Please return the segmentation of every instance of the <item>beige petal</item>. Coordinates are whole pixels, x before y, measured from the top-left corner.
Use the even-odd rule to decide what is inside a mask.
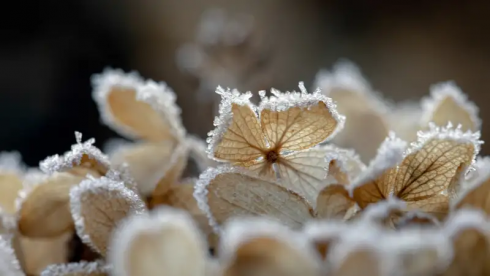
[[[468,100],[466,95],[452,82],[447,82],[434,85],[431,89],[431,97],[423,100],[422,104],[426,113],[424,118],[425,127],[430,121],[440,126],[444,126],[450,122],[455,125],[461,124],[463,131],[471,130],[472,131],[477,131],[481,125],[481,121],[478,115],[478,109],[474,103]]]
[[[332,220],[317,220],[315,221],[311,221],[304,226],[303,231],[306,236],[316,249],[323,261],[326,261],[329,255],[332,248],[334,248],[335,244],[339,242],[342,236],[348,229],[349,225],[340,221]]]
[[[258,221],[244,219],[243,221],[232,221],[226,227],[223,233],[221,251],[223,254],[224,276],[269,276],[273,275],[290,276],[305,276],[321,275],[319,261],[314,254],[313,248],[310,248],[306,239],[299,237],[299,233],[294,233],[280,225],[276,225],[269,221]]]
[[[20,175],[12,173],[4,172],[6,173],[0,173],[0,205],[3,210],[8,213],[12,214],[16,212],[15,204],[15,200],[18,196],[18,192],[22,189],[22,180]]]
[[[81,182],[84,178],[67,173],[56,173],[48,177],[42,182],[35,186],[33,188],[22,202],[18,211],[19,219],[18,224],[18,228],[21,234],[27,237],[38,238],[47,238],[54,237],[73,229],[73,221],[70,212],[69,199],[70,201],[69,193],[70,189]]]
[[[181,143],[176,146],[168,162],[170,164],[164,176],[158,183],[153,191],[152,196],[157,196],[166,193],[171,186],[179,181],[187,164],[188,156],[188,149],[186,143]]]
[[[74,233],[70,231],[59,236],[46,239],[34,239],[22,237],[19,238],[25,264],[25,268],[28,275],[38,275],[49,265],[56,263],[64,263],[68,261],[69,253],[69,242],[73,234]]]
[[[479,209],[483,211],[488,215],[490,215],[490,178],[485,179],[472,184],[460,197],[456,203],[454,207],[457,209],[466,208],[474,208]]]
[[[375,204],[371,204],[364,209],[360,218],[361,219],[366,222],[374,222],[385,227],[391,228],[395,228],[398,221],[404,214],[407,211],[405,202],[392,197],[387,198],[389,199],[378,202]]]
[[[109,238],[117,224],[126,217],[132,214],[137,214],[144,213],[146,208],[143,202],[138,195],[128,188],[124,186],[124,183],[115,181],[107,178],[99,178],[97,179],[86,179],[70,191],[70,203],[71,211],[75,224],[77,233],[84,243],[90,246],[104,257],[106,254]]]
[[[270,180],[265,180],[247,175],[245,171],[224,167],[215,169],[209,169],[201,175],[199,180],[196,185],[195,195],[201,209],[206,210],[212,226],[217,227],[227,220],[232,217],[247,215],[267,216],[276,219],[289,226],[294,227],[300,227],[304,222],[313,217],[313,209],[304,198],[282,187]]]
[[[407,207],[412,210],[417,209],[422,211],[430,215],[435,217],[440,220],[444,219],[447,215],[449,211],[449,199],[447,195],[437,195],[420,200],[414,201],[407,201]]]
[[[355,276],[359,275],[368,276],[373,276],[390,275],[388,274],[384,274],[383,271],[382,262],[380,254],[374,249],[368,248],[360,247],[355,249],[350,250],[342,259],[335,263],[334,267],[330,275],[339,276]]]
[[[108,276],[110,271],[107,266],[100,262],[81,262],[79,263],[55,264],[47,267],[41,274],[41,276]]]
[[[331,112],[330,107],[327,103],[321,101],[313,102],[306,106],[289,108],[283,111],[278,111],[267,109],[262,109],[260,114],[261,126],[263,131],[271,144],[270,147],[278,150],[282,149],[287,150],[303,150],[314,146],[324,141],[332,135],[336,129],[339,123]]]
[[[145,81],[140,76],[135,73],[125,73],[120,70],[107,69],[102,74],[94,76],[92,80],[94,90],[93,95],[94,99],[98,105],[103,121],[122,135],[132,138],[154,141],[159,141],[173,139],[180,140],[183,136],[184,131],[180,121],[180,110],[175,103],[176,96],[172,90],[164,83],[157,83],[150,80]]]
[[[396,175],[396,167],[385,171],[375,179],[368,182],[366,182],[362,185],[356,186],[353,191],[353,197],[357,204],[363,209],[369,205],[383,200],[388,198],[390,194],[390,187],[394,180]]]
[[[113,238],[109,258],[114,267],[115,275],[124,276],[158,276],[163,274],[170,276],[204,276],[206,271],[207,247],[197,227],[186,213],[169,207],[164,207],[152,212],[151,216],[136,216],[123,223]]]
[[[311,205],[315,207],[318,194],[322,188],[326,186],[327,171],[326,169],[329,165],[325,158],[327,151],[321,148],[317,148],[299,152],[298,152],[282,156],[277,160],[277,182],[287,189],[291,190],[306,198]]]
[[[333,218],[344,218],[350,208],[352,208],[355,204],[354,200],[350,198],[348,192],[343,185],[333,184],[326,187],[322,190],[318,196],[316,208],[317,216],[320,218],[330,219]]]
[[[405,213],[404,213],[396,222],[395,228],[400,229],[415,226],[427,226],[431,227],[435,226],[439,226],[439,223],[437,217],[430,214],[418,211],[413,211]]]
[[[164,177],[166,173],[171,167],[170,162],[171,157],[176,145],[170,141],[165,141],[163,142],[154,143],[148,142],[143,142],[121,147],[117,149],[115,153],[111,157],[111,162],[117,166],[127,162],[129,172],[137,184],[138,190],[141,195],[146,196],[151,194],[160,180]]]
[[[440,194],[447,190],[454,181],[459,181],[462,175],[470,165],[477,150],[474,143],[468,140],[446,139],[441,139],[433,138],[425,142],[405,158],[399,167],[395,182],[394,194],[398,197],[406,201],[420,201]]]
[[[403,102],[399,104],[394,105],[391,109],[386,119],[388,120],[390,129],[396,133],[398,137],[408,142],[413,142],[417,140],[417,133],[422,127],[422,110],[419,102],[413,102]]]
[[[15,255],[15,253],[9,241],[2,236],[0,236],[0,275],[11,276],[24,276],[20,265]]]
[[[267,150],[265,139],[256,115],[249,105],[232,104],[231,109],[232,115],[232,119],[227,129],[222,135],[213,150],[213,156],[218,159],[243,165],[252,162],[263,155],[263,152]]]

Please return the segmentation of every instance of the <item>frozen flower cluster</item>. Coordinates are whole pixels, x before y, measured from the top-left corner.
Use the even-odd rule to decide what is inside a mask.
[[[75,132],[75,143],[67,152],[48,157],[35,168],[25,167],[18,153],[0,153],[0,275],[85,276],[113,275],[118,276],[311,276],[332,275],[409,276],[490,275],[490,158],[480,156],[480,121],[476,107],[454,83],[434,85],[429,96],[419,104],[403,105],[390,103],[373,91],[352,63],[342,62],[331,71],[318,74],[318,89],[309,93],[301,82],[297,92],[259,91],[260,102],[255,104],[250,101],[252,94],[218,87],[216,93],[221,99],[218,115],[206,141],[188,133],[182,124],[175,94],[165,83],[146,80],[137,74],[108,69],[92,78],[93,98],[100,111],[102,122],[126,139],[110,140],[103,151],[94,146],[94,138],[84,141],[81,133]],[[183,172],[192,162],[197,165],[198,173],[190,178],[183,178]]]

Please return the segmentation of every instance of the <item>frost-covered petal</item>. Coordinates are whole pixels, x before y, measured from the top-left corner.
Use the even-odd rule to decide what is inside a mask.
[[[337,218],[341,219],[345,217],[349,210],[355,205],[355,201],[349,197],[349,193],[343,185],[337,184],[331,184],[326,187],[320,191],[316,203],[316,212],[318,217],[326,219]]]
[[[27,237],[36,238],[47,238],[55,237],[63,233],[73,229],[73,221],[71,216],[69,203],[70,199],[70,189],[81,182],[84,178],[67,173],[55,173],[49,176],[46,176],[29,191],[26,194],[20,204],[17,212],[18,216],[18,228],[21,234]]]
[[[22,188],[23,175],[26,169],[24,164],[22,164],[21,155],[17,152],[1,152],[0,155],[0,206],[4,212],[11,213],[15,213],[15,200],[17,197],[18,193]]]
[[[167,192],[170,187],[179,181],[187,164],[188,156],[188,149],[186,143],[179,143],[174,149],[171,156],[168,160],[169,167],[164,176],[157,184],[153,191],[152,196],[156,196],[161,195]]]
[[[317,251],[321,256],[323,260],[326,260],[331,249],[334,244],[339,241],[343,233],[347,231],[350,226],[343,222],[334,220],[318,220],[316,221],[311,221],[306,224],[303,229],[303,232],[309,241],[313,244]]]
[[[172,139],[182,140],[186,131],[182,127],[179,107],[175,104],[176,97],[173,91],[163,82],[157,83],[151,80],[143,80],[136,72],[126,73],[120,70],[107,68],[103,73],[92,76],[93,97],[99,108],[103,122],[124,136],[130,138],[157,141]]]
[[[458,189],[456,187],[462,179],[470,166],[474,161],[476,155],[479,151],[481,142],[479,133],[466,132],[464,133],[458,128],[454,129],[451,125],[442,128],[431,125],[431,129],[426,132],[420,132],[418,141],[412,145],[403,161],[399,167],[395,181],[394,195],[406,201],[417,201],[443,194],[453,196],[448,194]]]
[[[75,222],[76,230],[78,235],[84,243],[90,246],[96,251],[105,256],[110,236],[119,222],[126,217],[132,214],[140,214],[145,212],[146,208],[144,203],[135,192],[124,186],[124,183],[103,177],[98,179],[92,178],[84,180],[77,186],[72,188],[70,192],[70,204],[72,216]]]
[[[56,264],[51,265],[47,267],[43,271],[40,276],[108,276],[110,271],[109,267],[101,262],[87,262],[83,261],[78,263]]]
[[[403,214],[406,210],[406,203],[393,197],[390,197],[385,200],[376,203],[368,205],[363,211],[360,218],[363,221],[368,222],[375,223],[393,228],[398,220]]]
[[[199,172],[203,172],[210,167],[216,167],[219,163],[209,157],[207,153],[207,145],[205,141],[196,136],[188,135],[186,138],[186,144],[189,150],[189,156],[192,161],[195,162],[198,168]]]
[[[158,183],[164,179],[173,167],[172,164],[173,155],[176,149],[176,144],[172,141],[165,141],[161,142],[141,142],[122,146],[115,150],[111,157],[111,162],[116,165],[127,163],[129,173],[136,182],[139,193],[144,196],[149,196],[154,190]]]
[[[113,236],[109,253],[109,259],[114,267],[114,275],[121,276],[158,276],[162,274],[172,276],[201,276],[205,275],[207,264],[207,246],[197,226],[186,212],[168,207],[161,207],[153,211],[150,215],[134,216],[123,222]]]
[[[15,254],[15,252],[10,243],[10,241],[6,240],[4,237],[0,236],[0,275],[11,276],[23,276],[25,275],[22,270],[19,262]]]
[[[362,162],[357,154],[354,150],[341,148],[331,145],[326,145],[321,147],[326,151],[325,161],[330,165],[328,165],[327,182],[341,184],[345,185],[350,183],[363,172],[366,168],[365,164]]]
[[[263,134],[255,110],[257,108],[250,103],[251,92],[241,94],[236,90],[231,91],[218,87],[216,93],[220,94],[222,98],[219,111],[220,115],[215,118],[214,124],[216,128],[208,134],[208,151],[209,157],[221,161],[225,161],[242,164],[253,162],[262,155],[263,151],[267,150],[267,145]]]
[[[484,212],[488,215],[490,215],[490,158],[486,158],[479,160],[479,165],[477,169],[478,176],[475,177],[468,182],[465,186],[464,190],[459,194],[457,199],[453,203],[454,209],[469,208],[474,208],[479,209]]]
[[[200,208],[207,214],[210,224],[216,232],[219,232],[219,226],[231,217],[248,215],[267,216],[277,220],[291,227],[300,227],[304,222],[313,217],[313,210],[306,200],[297,194],[290,191],[277,184],[272,180],[263,179],[248,175],[246,171],[237,168],[225,167],[219,167],[217,168],[211,168],[201,174],[199,181],[196,184],[194,195]]]
[[[208,219],[206,215],[199,207],[196,200],[193,195],[194,191],[194,187],[198,179],[185,179],[179,183],[172,186],[170,188],[165,194],[156,197],[152,197],[150,204],[152,208],[161,205],[168,205],[180,209],[187,211],[198,225],[200,229],[204,234],[209,234],[213,232],[209,224]]]
[[[110,168],[110,163],[108,157],[104,154],[96,147],[92,144],[96,143],[94,138],[90,139],[82,143],[82,134],[78,132],[75,132],[76,140],[76,144],[71,146],[71,150],[65,153],[61,156],[57,154],[47,158],[40,162],[40,169],[47,174],[51,174],[57,172],[68,172],[84,176],[89,172],[95,173],[95,176],[101,175],[105,175]]]
[[[27,238],[19,235],[15,237],[18,241],[16,251],[18,258],[22,260],[27,275],[38,275],[49,265],[56,263],[63,263],[67,262],[71,253],[68,245],[73,236],[73,232],[68,232],[56,237],[39,239],[35,238]]]
[[[388,133],[389,128],[385,119],[387,110],[387,105],[380,95],[374,92],[357,67],[353,63],[346,61],[342,61],[335,64],[332,72],[322,71],[318,73],[316,82],[324,94],[331,98],[336,102],[339,112],[347,117],[344,129],[333,139],[333,143],[343,147],[352,148],[358,152],[364,161],[368,161],[376,155],[376,150],[383,141]]]
[[[388,198],[392,189],[393,181],[396,175],[396,166],[403,160],[403,156],[407,143],[395,137],[394,133],[390,133],[390,136],[385,139],[378,150],[377,156],[372,160],[367,169],[362,172],[359,177],[355,179],[350,187],[351,191],[351,194],[361,208],[364,208],[370,204],[375,203],[381,200]]]
[[[345,117],[339,115],[334,104],[331,99],[321,94],[319,90],[308,94],[302,83],[299,84],[301,92],[287,92],[283,93],[276,90],[272,90],[273,96],[267,98],[262,96],[260,107],[260,120],[262,131],[266,135],[270,148],[280,150],[303,150],[314,146],[331,138],[341,130],[344,123]]]
[[[422,119],[422,124],[425,126],[432,122],[439,126],[444,126],[450,122],[456,125],[461,125],[463,131],[471,130],[472,131],[476,131],[480,129],[481,125],[481,120],[478,116],[478,107],[472,102],[468,100],[467,95],[463,93],[459,87],[453,82],[444,82],[442,83],[436,84],[431,87],[430,96],[422,100],[422,106],[424,111]]]
[[[293,231],[278,223],[261,218],[243,218],[229,221],[225,227],[221,239],[219,252],[222,257],[222,261],[224,265],[224,276],[239,275],[247,276],[258,275],[308,276],[320,275],[321,263],[314,249],[306,238],[301,234]]]

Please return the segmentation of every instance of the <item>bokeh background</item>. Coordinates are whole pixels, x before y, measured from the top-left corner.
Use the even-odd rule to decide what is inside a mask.
[[[490,136],[490,126],[486,119],[489,115],[490,95],[487,91],[490,75],[490,1],[425,0],[338,0],[332,1],[294,0],[137,0],[20,0],[11,2],[1,18],[0,71],[0,148],[7,151],[18,150],[28,165],[36,165],[48,155],[65,152],[75,141],[74,130],[82,132],[85,138],[96,137],[98,147],[116,134],[100,123],[98,111],[91,97],[90,75],[101,72],[106,66],[139,71],[144,77],[165,81],[176,91],[182,111],[183,121],[189,132],[204,137],[212,127],[213,105],[201,82],[179,65],[177,55],[183,45],[196,42],[202,13],[212,8],[221,8],[232,20],[247,15],[254,19],[251,42],[253,53],[240,59],[227,61],[238,68],[253,59],[257,72],[246,73],[254,76],[251,81],[238,81],[239,89],[255,91],[272,87],[291,90],[296,88],[298,81],[303,81],[310,88],[319,69],[329,69],[340,58],[347,58],[358,64],[374,88],[393,100],[415,100],[428,93],[430,84],[453,79],[480,108],[480,115],[483,119],[483,139]],[[488,154],[488,146],[483,146],[483,152]],[[219,81],[223,76],[210,76]]]

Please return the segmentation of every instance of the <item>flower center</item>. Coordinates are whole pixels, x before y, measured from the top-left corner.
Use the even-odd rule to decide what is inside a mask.
[[[279,154],[274,150],[272,150],[267,153],[266,158],[269,163],[274,163],[278,160],[279,156]]]

